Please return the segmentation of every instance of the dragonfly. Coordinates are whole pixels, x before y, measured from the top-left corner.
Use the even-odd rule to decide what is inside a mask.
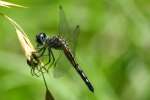
[[[47,65],[52,66],[56,66],[57,62],[59,58],[56,60],[54,55],[53,50],[56,50],[63,51],[63,52],[65,56],[71,64],[73,67],[77,72],[86,85],[90,91],[94,92],[94,88],[93,86],[83,71],[80,67],[76,60],[75,59],[75,55],[74,51],[72,52],[67,41],[67,39],[71,41],[68,41],[76,44],[76,37],[80,29],[79,25],[77,25],[72,33],[70,33],[70,31],[68,23],[63,9],[62,6],[59,6],[59,18],[60,16],[59,25],[59,30],[58,35],[57,35],[50,37],[46,34],[42,32],[43,33],[39,33],[36,35],[37,49],[38,59],[42,57],[45,53],[47,50],[48,54],[48,62],[44,64],[45,68]],[[76,47],[74,46],[71,48],[75,49]],[[47,69],[48,70],[50,67],[47,68]]]

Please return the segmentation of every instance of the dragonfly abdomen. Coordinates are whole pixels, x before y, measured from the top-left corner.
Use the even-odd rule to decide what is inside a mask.
[[[84,70],[81,70],[78,64],[77,64],[75,68],[78,73],[82,79],[88,87],[90,91],[94,92],[94,89],[92,85],[83,71]]]
[[[81,69],[78,64],[75,60],[72,54],[69,49],[70,48],[65,47],[67,48],[64,48],[64,51],[65,55],[70,62],[78,73],[87,86],[88,87],[90,91],[94,92],[94,89],[92,85],[85,74]]]

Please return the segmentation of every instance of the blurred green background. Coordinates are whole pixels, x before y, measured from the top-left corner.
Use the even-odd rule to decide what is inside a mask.
[[[34,45],[35,43],[35,35],[40,32],[44,32],[50,35],[50,36],[57,32],[58,22],[58,6],[61,4],[63,7],[70,24],[72,27],[79,23],[81,30],[78,41],[77,50],[77,60],[83,69],[94,86],[95,90],[94,94],[90,92],[75,71],[71,67],[70,70],[71,74],[69,77],[67,74],[63,77],[58,79],[54,78],[50,71],[46,78],[48,82],[49,89],[57,100],[150,100],[150,86],[149,88],[150,80],[150,22],[150,0],[7,0],[7,1],[26,6],[28,7],[27,9],[21,8],[8,8],[0,7],[0,12],[5,13],[19,23],[25,31],[31,40]],[[32,76],[30,73],[30,68],[26,63],[26,59],[22,50],[16,34],[14,29],[8,22],[8,21],[1,17],[0,20],[0,100],[44,100],[45,92],[45,88],[41,77],[37,78]]]

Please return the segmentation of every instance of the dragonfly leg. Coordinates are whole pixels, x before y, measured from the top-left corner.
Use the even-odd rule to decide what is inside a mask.
[[[45,47],[37,47],[35,52],[32,52],[37,55],[38,59],[39,57],[40,59],[41,55],[42,57],[46,49]]]
[[[36,47],[36,51],[32,53],[37,53],[41,52],[44,48],[45,47]]]
[[[39,47],[35,50],[37,50],[37,52],[41,52],[43,49],[43,47]]]
[[[46,49],[47,48],[41,48],[35,52],[32,52],[37,55],[37,59],[38,58],[42,57]]]
[[[30,71],[31,71],[31,75],[34,76],[34,75],[38,77],[39,77],[39,76],[38,72],[40,71],[36,72],[36,70],[33,66]]]
[[[32,67],[30,71],[32,76],[34,76],[33,70]]]
[[[49,57],[48,61],[44,66],[44,70],[46,65],[47,66],[51,61],[51,53],[49,48],[48,50],[48,57]],[[48,72],[49,67],[45,70]]]
[[[49,49],[49,51],[52,57],[52,62],[48,68],[48,69],[54,64],[55,60],[55,59],[54,55],[51,49]]]
[[[57,63],[60,59],[61,58],[61,54],[59,54],[59,56],[54,63],[54,68],[55,68]]]
[[[37,77],[39,77],[39,73],[37,71],[36,73],[34,69],[33,71],[33,74]]]
[[[53,50],[50,50],[52,55],[53,60],[52,58],[53,61],[52,62],[53,65],[55,61],[55,59],[54,55],[52,51]]]

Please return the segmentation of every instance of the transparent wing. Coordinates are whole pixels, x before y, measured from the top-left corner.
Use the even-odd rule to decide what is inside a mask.
[[[76,26],[75,29],[71,29],[67,19],[64,11],[62,7],[63,6],[59,6],[59,21],[58,32],[61,37],[62,35],[65,40],[66,38],[67,43],[68,41],[69,47],[70,47],[72,52],[75,52],[76,42],[78,35],[80,28],[79,30],[79,25]]]
[[[54,66],[53,75],[55,78],[58,78],[63,76],[68,73],[69,70],[67,69],[69,69],[68,64],[66,60],[64,55],[63,54],[59,54],[59,55]],[[62,53],[62,52],[61,51],[61,53]]]
[[[71,33],[70,27],[67,20],[65,13],[62,7],[63,6],[59,6],[59,21],[58,32],[59,34],[67,39],[71,38],[70,37],[70,33]]]
[[[78,35],[79,37],[80,28],[78,24],[72,33],[72,51],[74,56],[76,56],[75,53],[78,40]]]
[[[62,7],[63,6],[59,6],[59,21],[58,32],[59,36],[61,36],[66,40],[69,45],[70,50],[72,51],[73,55],[75,55],[75,51],[77,42],[78,34],[80,30],[78,24],[74,30],[71,30],[71,29],[68,22],[64,11]],[[62,51],[60,54],[60,56],[59,54],[57,61],[56,59],[56,64],[54,68],[54,77],[59,77],[64,75],[64,73],[67,73],[70,68],[71,65],[68,63],[68,59],[67,61],[66,58],[63,53]]]

